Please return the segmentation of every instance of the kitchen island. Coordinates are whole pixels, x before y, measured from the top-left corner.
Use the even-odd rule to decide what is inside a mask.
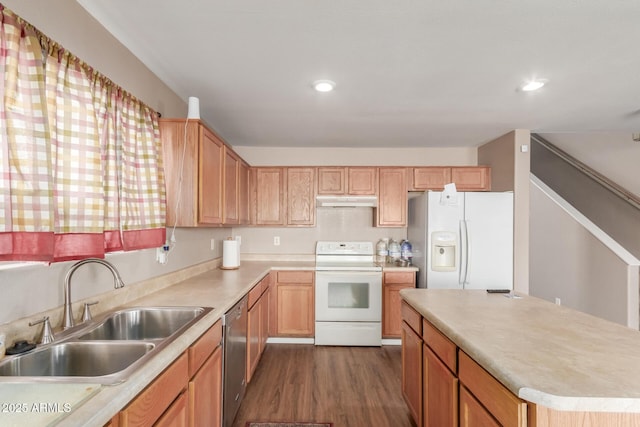
[[[484,291],[409,289],[401,291],[404,325],[410,336],[420,337],[425,342],[420,347],[412,346],[409,339],[402,344],[417,355],[418,348],[431,358],[445,363],[455,401],[450,402],[450,417],[459,418],[460,425],[473,425],[473,414],[476,403],[489,420],[507,426],[492,409],[493,402],[505,397],[507,403],[497,406],[512,407],[512,420],[519,425],[540,426],[563,425],[640,425],[640,332],[611,322],[533,297],[508,294],[489,294]],[[434,412],[429,410],[429,364],[423,362],[416,367],[420,370],[423,388],[407,386],[408,395],[418,424],[429,425]],[[486,390],[496,390],[492,396],[482,396]],[[477,384],[484,384],[475,394],[473,388]],[[421,317],[420,324],[411,319],[416,316]]]

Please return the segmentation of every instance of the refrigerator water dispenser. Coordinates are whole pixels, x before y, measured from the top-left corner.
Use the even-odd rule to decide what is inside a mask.
[[[431,238],[432,245],[431,250],[431,270],[436,271],[445,272],[456,271],[456,257],[457,237],[456,233],[439,231],[440,232],[433,232]]]

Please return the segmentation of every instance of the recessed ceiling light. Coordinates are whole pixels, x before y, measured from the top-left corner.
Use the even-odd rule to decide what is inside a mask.
[[[333,90],[335,86],[335,82],[328,80],[318,80],[314,82],[313,81],[313,86],[316,91],[321,92],[329,92]]]
[[[521,86],[521,90],[524,91],[533,91],[537,90],[541,88],[545,85],[546,81],[544,80],[531,80]]]

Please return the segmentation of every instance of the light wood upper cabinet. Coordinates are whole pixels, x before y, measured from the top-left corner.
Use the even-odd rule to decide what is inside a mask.
[[[412,175],[410,185],[410,190],[416,191],[437,190],[443,190],[446,183],[451,183],[451,167],[415,167],[410,169]]]
[[[245,225],[249,223],[250,219],[249,208],[250,210],[249,195],[249,167],[247,163],[240,159],[238,177],[238,184],[239,188],[238,195],[238,205],[239,213],[238,211],[239,224]]]
[[[285,168],[275,167],[251,167],[250,172],[250,224],[255,225],[284,226],[286,223],[286,193],[287,193]]]
[[[319,195],[376,195],[377,191],[377,167],[318,167],[318,189],[317,191]]]
[[[348,179],[347,186],[347,194],[352,195],[376,195],[377,191],[377,168],[373,167],[348,167],[347,172]]]
[[[239,224],[239,207],[240,193],[239,178],[240,160],[239,156],[230,149],[225,146],[224,153],[224,213],[223,224]]]
[[[491,187],[491,168],[487,166],[465,166],[463,167],[414,167],[410,169],[411,173],[411,178],[408,187],[410,191],[425,191],[429,190],[440,191],[444,189],[444,184],[455,182],[457,190],[462,191],[490,191]]]
[[[224,144],[217,136],[199,121],[188,121],[185,136],[185,119],[159,119],[163,150],[163,162],[166,180],[167,198],[167,226],[191,227],[198,226],[213,226],[222,224],[222,208],[223,158]]]
[[[342,167],[318,167],[318,195],[335,195],[346,194],[347,187],[346,186],[346,168]]]
[[[462,191],[490,191],[491,187],[491,167],[479,166],[477,167],[451,167],[451,179],[456,185],[457,190]]]
[[[287,225],[292,226],[315,226],[316,220],[316,209],[315,200],[317,189],[316,172],[316,168],[296,168],[290,167],[286,169],[287,177]]]
[[[407,207],[408,201],[406,168],[398,167],[381,167],[378,172],[379,176],[379,189],[378,206],[376,209],[376,226],[393,227],[403,227],[407,225]]]

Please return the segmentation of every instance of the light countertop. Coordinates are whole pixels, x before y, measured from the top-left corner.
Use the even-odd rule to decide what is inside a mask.
[[[126,304],[126,306],[196,306],[215,307],[208,314],[150,360],[143,368],[136,372],[123,383],[115,385],[81,384],[50,384],[0,383],[0,405],[10,405],[5,413],[0,406],[0,426],[39,427],[53,425],[64,427],[91,426],[102,427],[120,410],[139,393],[212,325],[262,278],[272,270],[315,270],[315,261],[244,261],[238,270],[212,269]],[[43,412],[34,412],[33,403],[50,404],[48,408],[43,406]],[[30,410],[23,412],[13,408],[25,408],[25,403]]]
[[[460,348],[474,359],[513,393],[524,400],[557,410],[621,412],[640,412],[640,333],[627,327],[533,297],[512,298],[501,294],[488,294],[484,291],[407,289],[400,292],[402,297]]]

